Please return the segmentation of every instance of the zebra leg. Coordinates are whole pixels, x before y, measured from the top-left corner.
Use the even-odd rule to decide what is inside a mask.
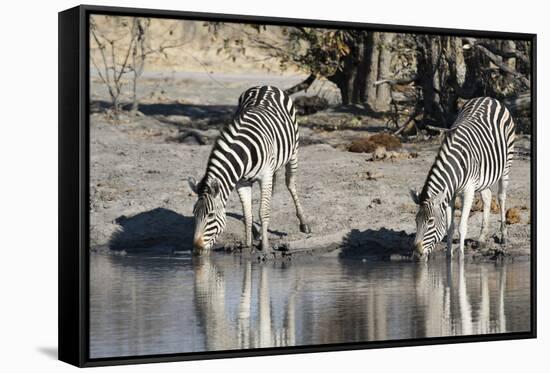
[[[260,211],[260,217],[262,229],[261,246],[263,251],[266,252],[271,251],[268,238],[268,227],[270,218],[271,206],[272,192],[273,172],[267,172],[260,181],[261,192]]]
[[[252,227],[253,223],[252,212],[252,201],[251,184],[246,184],[237,186],[237,191],[242,205],[245,228],[245,247],[251,250],[252,246]]]
[[[485,242],[486,240],[489,227],[489,220],[492,197],[492,191],[488,188],[481,192],[481,197],[483,204],[483,216],[480,235],[478,241],[481,243]]]
[[[454,222],[455,198],[452,198],[449,205],[446,210],[447,217],[447,249],[446,251],[447,257],[452,257],[452,246],[455,226]]]
[[[253,238],[260,241],[262,240],[262,234],[257,228],[254,224],[252,224],[252,228]],[[272,196],[272,200],[275,193],[276,184],[277,176],[277,172],[273,173],[272,182],[272,190],[271,194]]]
[[[276,184],[277,178],[277,172],[274,172],[272,178],[272,199],[275,193]]]
[[[464,254],[464,243],[467,233],[468,223],[468,219],[471,208],[473,201],[475,192],[475,188],[472,186],[467,186],[463,193],[463,197],[462,208],[459,226],[459,254],[462,258]]]
[[[506,244],[508,233],[507,235],[506,216],[505,218],[506,212],[506,205],[505,207],[506,199],[506,191],[508,183],[508,178],[506,174],[499,180],[498,191],[498,197],[500,208],[501,230],[501,239],[500,241],[502,245]]]
[[[296,181],[297,169],[298,163],[297,154],[295,153],[287,164],[286,167],[286,184],[289,191],[293,199],[295,205],[296,211],[296,215],[299,220],[300,224],[300,231],[304,233],[311,233],[311,230],[305,219],[303,211],[298,195],[296,187]]]

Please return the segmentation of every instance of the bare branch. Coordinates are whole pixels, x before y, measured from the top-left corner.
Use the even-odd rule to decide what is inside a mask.
[[[390,86],[397,85],[406,85],[417,81],[417,77],[415,76],[410,78],[404,79],[387,79],[379,80],[374,82],[373,85],[376,86],[383,84],[389,84]]]
[[[515,77],[528,88],[532,87],[531,86],[530,81],[526,77],[515,70],[503,62],[501,58],[500,58],[483,45],[477,42],[476,38],[463,38],[467,43],[475,47],[486,56],[488,57],[491,62],[497,66],[503,71]]]
[[[524,54],[517,50],[511,51],[507,51],[499,50],[489,43],[484,42],[478,40],[474,38],[464,38],[468,43],[473,45],[476,44],[483,46],[494,54],[499,56],[503,58],[517,58],[529,66],[530,66],[530,58]]]
[[[445,133],[449,131],[449,129],[448,128],[444,128],[436,127],[431,125],[427,125],[423,128],[425,128],[432,131],[441,133]]]
[[[286,94],[291,95],[298,92],[303,90],[307,90],[313,83],[316,79],[316,75],[314,74],[310,74],[305,80],[289,88],[284,91]]]

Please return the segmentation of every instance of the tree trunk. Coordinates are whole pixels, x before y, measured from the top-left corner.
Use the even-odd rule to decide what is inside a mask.
[[[503,52],[506,54],[510,54],[514,55],[516,52],[516,46],[514,41],[512,40],[504,40],[503,43]],[[510,58],[505,58],[505,62],[507,66],[511,69],[516,70],[516,58],[514,57],[508,57]]]
[[[367,36],[367,47],[365,51],[367,55],[368,66],[366,74],[366,89],[365,87],[366,102],[367,106],[373,111],[375,111],[377,91],[376,85],[374,84],[378,79],[379,56],[380,52],[380,33],[376,32],[370,32]]]
[[[453,96],[448,83],[449,79],[449,70],[445,61],[444,51],[452,56],[452,50],[449,43],[449,37],[420,35],[416,38],[417,44],[417,74],[422,88],[423,110],[424,111],[423,122],[424,126],[431,125],[444,128],[448,126],[454,110],[453,107],[456,107],[456,97]],[[454,58],[447,55],[447,60]]]
[[[331,81],[336,84],[340,91],[343,105],[356,104],[361,103],[361,99],[364,95],[365,68],[364,55],[366,38],[364,32],[359,32],[347,42],[351,52],[342,58],[340,69],[335,72],[332,76],[326,77]]]
[[[365,51],[366,49],[366,32],[360,32],[357,36],[357,42],[355,46],[354,71],[355,70],[353,83],[353,87],[352,102],[356,104],[360,104],[364,101],[365,93],[366,67]]]
[[[379,55],[378,76],[377,80],[383,80],[390,79],[392,75],[391,70],[391,45],[394,39],[395,34],[391,33],[382,33],[380,38]],[[387,84],[381,84],[376,87],[376,98],[374,104],[375,111],[380,112],[387,112],[390,110],[391,98],[391,85]]]
[[[134,114],[139,110],[139,101],[137,95],[137,85],[145,67],[146,51],[146,33],[149,26],[149,23],[138,18],[136,18],[134,22],[136,22],[134,35],[132,36],[135,40],[134,46],[132,52],[132,60],[133,58],[132,67],[133,71],[132,92],[132,107],[131,109]]]

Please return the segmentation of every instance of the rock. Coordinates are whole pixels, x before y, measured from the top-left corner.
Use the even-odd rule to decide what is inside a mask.
[[[373,180],[375,181],[381,178],[383,178],[383,174],[379,171],[367,171],[365,176],[367,180]]]
[[[324,110],[328,108],[328,101],[324,98],[316,95],[312,96],[307,96],[304,95],[293,98],[294,105],[299,115],[306,115],[313,114],[319,111]]]
[[[368,208],[372,208],[376,205],[381,205],[381,203],[382,203],[380,198],[376,198],[371,201],[371,203],[366,207]]]
[[[187,116],[181,115],[167,115],[166,117],[165,115],[165,120],[173,123],[183,125],[188,124],[191,122],[191,118]]]

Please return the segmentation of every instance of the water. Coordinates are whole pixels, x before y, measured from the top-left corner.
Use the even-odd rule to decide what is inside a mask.
[[[530,262],[501,264],[448,263],[444,260],[427,263],[345,261],[335,258],[312,259],[289,262],[252,262],[228,255],[214,255],[211,259],[194,260],[190,257],[157,257],[90,254],[90,354],[92,358],[121,356],[304,345],[458,335],[528,331],[530,327]]]

